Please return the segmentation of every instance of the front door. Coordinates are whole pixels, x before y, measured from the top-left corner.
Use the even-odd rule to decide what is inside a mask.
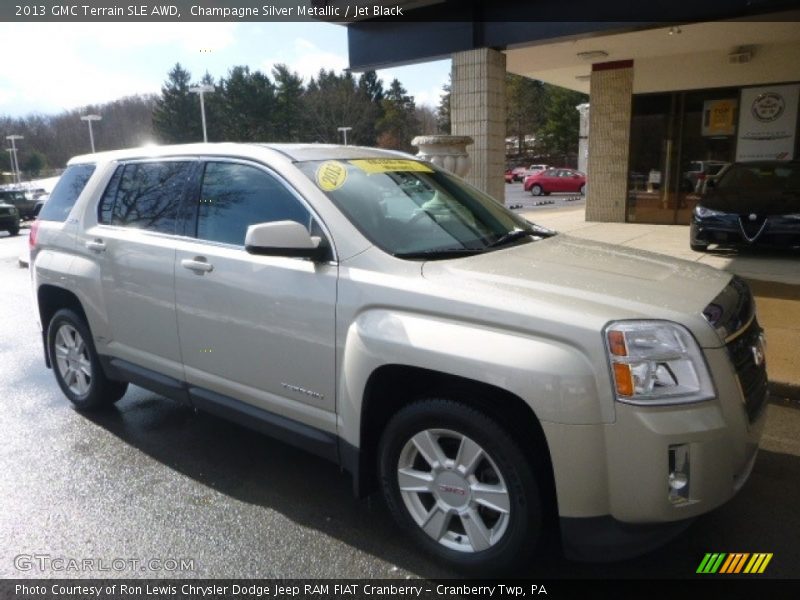
[[[175,262],[178,327],[186,377],[189,384],[328,431],[335,431],[335,311],[337,267],[334,263],[315,263],[307,259],[250,255],[244,248],[244,237],[249,224],[287,220],[298,221],[318,235],[316,219],[297,194],[271,171],[257,164],[238,161],[209,161],[204,166],[195,220],[187,236],[178,245]]]

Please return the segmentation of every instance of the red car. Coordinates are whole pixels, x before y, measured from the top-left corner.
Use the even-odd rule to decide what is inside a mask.
[[[505,172],[505,182],[508,183],[512,183],[514,180],[513,170],[508,168]]]
[[[586,184],[586,175],[578,171],[572,169],[558,168],[553,168],[533,174],[527,177],[524,182],[524,191],[530,191],[532,195],[537,196],[544,194],[567,192],[585,194]]]

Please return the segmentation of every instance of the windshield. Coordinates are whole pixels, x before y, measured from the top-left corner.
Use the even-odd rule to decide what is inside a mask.
[[[786,192],[795,194],[800,193],[800,169],[798,163],[768,163],[734,164],[719,176],[719,181],[716,186],[719,190],[734,191]]]
[[[426,163],[408,159],[362,159],[341,161],[309,161],[297,165],[334,203],[371,242],[385,251],[401,258],[441,258],[479,253],[511,244],[527,243],[554,233],[532,224],[501,206],[490,197],[467,185],[457,178]]]

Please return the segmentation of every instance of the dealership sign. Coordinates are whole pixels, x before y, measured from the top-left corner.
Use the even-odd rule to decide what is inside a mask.
[[[800,85],[791,85],[773,86],[742,89],[741,98],[736,161],[775,160],[792,160],[794,153],[795,139],[800,91]]]

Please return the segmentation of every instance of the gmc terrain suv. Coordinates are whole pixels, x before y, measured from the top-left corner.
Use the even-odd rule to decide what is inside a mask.
[[[73,158],[31,231],[31,270],[47,363],[63,392],[79,410],[93,410],[121,399],[129,382],[267,433],[336,462],[351,474],[359,496],[380,488],[396,521],[433,555],[472,574],[525,567],[554,531],[570,557],[625,557],[648,550],[680,532],[692,519],[725,503],[743,486],[753,466],[764,419],[767,385],[761,332],[748,286],[728,273],[654,254],[558,235],[524,220],[453,175],[407,155],[367,148],[312,145],[209,144],[135,149]]]

